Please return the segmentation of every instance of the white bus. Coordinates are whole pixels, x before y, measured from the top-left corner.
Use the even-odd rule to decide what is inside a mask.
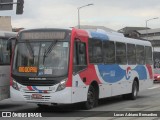
[[[82,102],[86,109],[90,109],[97,105],[98,99],[119,95],[123,95],[125,98],[136,99],[138,92],[152,86],[153,82],[153,76],[152,47],[150,42],[128,38],[121,35],[99,31],[87,30],[82,30],[73,28],[71,29],[34,29],[21,31],[18,35],[13,57],[11,75],[11,97],[13,101],[23,101],[35,103],[41,106],[47,104],[51,105],[57,103],[69,104],[73,103]]]
[[[10,65],[12,53],[12,49],[15,42],[16,33],[15,32],[1,31],[0,32],[0,100],[6,99],[10,97]]]

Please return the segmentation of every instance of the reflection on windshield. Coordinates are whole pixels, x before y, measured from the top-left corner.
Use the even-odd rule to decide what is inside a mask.
[[[39,76],[63,76],[67,74],[68,68],[69,49],[69,43],[67,42],[60,42],[55,41],[51,42],[34,42],[18,43],[18,44],[15,51],[14,63],[13,70],[16,72],[21,72],[22,71],[26,73],[35,74]],[[33,70],[31,69],[34,68],[34,70],[36,66],[38,70],[37,73],[32,73]],[[22,70],[20,71],[18,70],[20,69]],[[22,68],[24,69],[23,71]]]

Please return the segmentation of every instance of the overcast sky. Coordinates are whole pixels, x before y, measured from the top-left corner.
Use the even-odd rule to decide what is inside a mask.
[[[91,3],[95,4],[92,6],[90,6],[80,9],[80,17],[81,25],[96,25],[103,26],[116,30],[120,29],[127,26],[141,27],[145,27],[145,21],[152,18],[156,17],[160,17],[160,4],[160,0],[24,0],[24,13],[21,15],[16,15],[16,5],[14,5],[14,10],[10,11],[0,11],[0,16],[11,16],[12,18],[12,27],[37,28],[66,27],[72,27],[77,25],[77,8],[84,5]],[[160,18],[159,19],[148,21],[148,27],[153,28],[160,28]]]

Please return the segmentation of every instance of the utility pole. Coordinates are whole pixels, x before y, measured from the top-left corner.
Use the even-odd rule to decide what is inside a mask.
[[[78,10],[78,27],[80,30],[80,9],[85,7],[93,5],[94,4],[88,4],[77,8]]]
[[[145,21],[146,25],[146,32],[147,40],[149,40],[148,37],[148,28],[147,30],[148,24],[147,25],[148,21],[156,19],[158,19],[158,17],[154,17],[156,18],[152,18]]]

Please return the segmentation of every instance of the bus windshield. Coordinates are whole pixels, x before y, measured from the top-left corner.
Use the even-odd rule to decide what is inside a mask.
[[[45,41],[47,42],[37,41],[27,41],[18,43],[15,49],[15,55],[13,65],[13,74],[16,73],[20,74],[24,74],[28,76],[37,77],[58,77],[67,75],[68,71],[68,67],[69,51],[69,42],[62,41],[58,41],[54,40],[55,41]]]

